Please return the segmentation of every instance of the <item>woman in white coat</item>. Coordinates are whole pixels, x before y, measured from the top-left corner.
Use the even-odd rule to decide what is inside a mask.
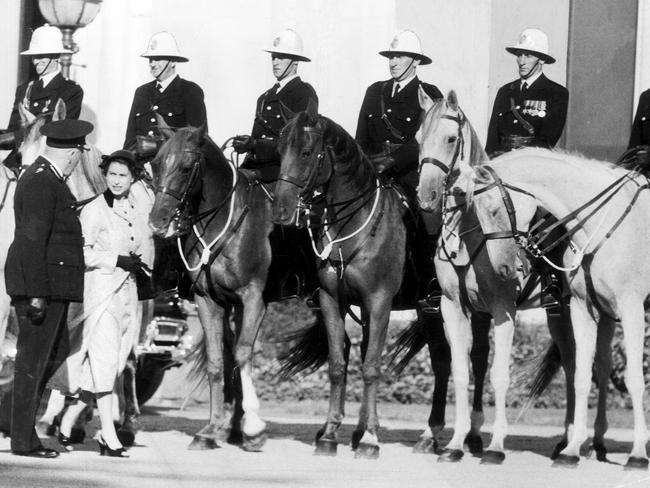
[[[59,441],[65,448],[69,446],[67,437],[77,417],[94,393],[101,423],[101,431],[97,438],[101,454],[118,457],[126,457],[125,450],[118,439],[113,422],[113,391],[117,377],[123,370],[128,356],[139,333],[140,327],[137,311],[138,299],[136,281],[136,274],[150,275],[152,254],[148,248],[151,236],[147,218],[150,208],[142,210],[142,202],[137,200],[130,190],[137,177],[137,165],[130,152],[119,150],[105,158],[101,165],[106,178],[108,190],[83,207],[80,217],[84,239],[84,255],[86,267],[84,289],[84,314],[85,319],[82,349],[78,355],[81,365],[77,391],[81,391],[78,402],[69,407],[61,422]]]

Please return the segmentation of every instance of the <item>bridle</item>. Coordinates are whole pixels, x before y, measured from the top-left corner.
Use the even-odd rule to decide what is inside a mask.
[[[456,144],[452,158],[451,163],[448,165],[437,159],[433,158],[423,158],[420,163],[418,170],[418,174],[420,174],[424,165],[428,164],[432,164],[442,170],[445,175],[445,190],[447,186],[449,176],[454,169],[459,157],[462,159],[464,158],[464,152],[465,140],[463,134],[464,126],[467,120],[460,108],[458,111],[458,115],[452,115],[444,114],[439,118],[455,121],[458,126]]]
[[[192,167],[190,175],[181,192],[167,185],[154,188],[154,194],[157,195],[159,194],[168,195],[179,202],[174,209],[174,213],[172,220],[178,226],[181,222],[184,215],[189,208],[190,199],[196,190],[195,186],[201,177],[204,155],[199,149],[186,149],[182,153],[192,155],[196,158],[192,161]]]

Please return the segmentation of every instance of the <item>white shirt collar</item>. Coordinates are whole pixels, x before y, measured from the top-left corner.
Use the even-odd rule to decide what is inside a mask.
[[[162,81],[158,80],[156,80],[162,87],[160,91],[164,92],[167,88],[174,80],[174,79],[178,77],[178,74],[174,74],[174,75],[169,77]]]
[[[55,174],[59,179],[64,180],[64,178],[62,170],[58,167],[56,163],[50,160],[45,156],[40,156],[42,157],[47,161]]]
[[[297,78],[300,76],[297,74],[293,74],[295,75],[288,76],[276,82],[280,85],[277,91],[278,92],[284,88],[289,82],[295,78]]]
[[[38,79],[42,79],[43,85],[44,87],[48,85],[52,80],[55,76],[59,74],[60,70],[56,70],[43,76]]]
[[[530,88],[533,83],[542,75],[542,71],[539,71],[537,74],[526,79],[520,79],[520,89],[525,81],[526,85]]]
[[[412,81],[416,78],[417,75],[414,72],[411,76],[401,81],[393,80],[393,86],[394,88],[395,84],[399,83],[400,87],[399,91],[403,90],[405,86],[406,86]]]

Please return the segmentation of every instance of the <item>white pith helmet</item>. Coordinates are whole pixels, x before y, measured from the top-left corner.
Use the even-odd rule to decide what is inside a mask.
[[[166,58],[178,62],[187,62],[189,59],[181,55],[175,38],[172,34],[166,31],[162,31],[152,35],[147,45],[146,51],[140,56],[147,58],[155,57]]]
[[[35,29],[32,35],[28,49],[20,53],[22,55],[39,55],[54,54],[58,55],[66,53],[71,53],[73,52],[63,46],[61,31],[56,27],[46,24]]]
[[[504,48],[510,53],[516,55],[521,51],[532,53],[544,61],[548,64],[552,64],[557,60],[548,54],[548,37],[541,29],[529,28],[522,31],[515,45]]]
[[[396,35],[391,42],[388,50],[380,51],[379,54],[385,57],[389,57],[393,55],[407,55],[415,59],[419,59],[421,65],[427,65],[432,63],[432,59],[422,53],[421,43],[419,38],[415,32],[408,30],[404,30]]]
[[[309,62],[312,61],[303,54],[303,43],[301,38],[293,29],[286,29],[280,33],[273,39],[272,47],[262,50],[274,54],[285,55],[299,61]]]

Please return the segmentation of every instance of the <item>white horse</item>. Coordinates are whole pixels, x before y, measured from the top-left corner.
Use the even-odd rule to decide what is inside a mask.
[[[622,325],[627,359],[625,381],[632,400],[634,416],[634,441],[625,469],[648,469],[646,446],[648,435],[643,406],[644,382],[643,372],[644,312],[650,296],[650,256],[647,251],[650,244],[650,226],[647,221],[650,210],[650,184],[643,174],[606,163],[560,152],[541,149],[524,149],[502,156],[486,167],[477,167],[457,184],[471,197],[484,232],[501,232],[513,236],[522,247],[544,253],[544,244],[526,234],[538,204],[542,206],[555,216],[567,229],[566,240],[571,243],[558,266],[564,270],[571,289],[571,316],[576,340],[575,407],[572,435],[555,463],[575,466],[579,461],[579,450],[587,435],[587,404],[597,337],[604,332],[609,336],[617,320]],[[488,251],[494,270],[506,278],[515,274],[516,251],[508,238],[487,242]]]

